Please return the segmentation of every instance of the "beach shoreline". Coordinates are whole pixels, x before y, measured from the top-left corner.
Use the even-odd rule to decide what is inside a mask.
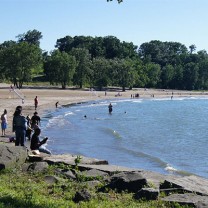
[[[24,108],[22,113],[25,117],[26,115],[33,116],[34,112],[35,112],[34,101],[35,96],[37,96],[39,101],[37,111],[40,117],[42,116],[45,111],[50,110],[55,110],[56,108],[55,103],[58,102],[62,106],[79,103],[91,101],[118,99],[122,99],[126,98],[130,99],[134,97],[136,93],[139,94],[139,98],[133,98],[136,99],[156,99],[169,98],[169,99],[177,97],[208,97],[208,93],[204,91],[189,91],[175,90],[153,89],[139,88],[137,89],[127,90],[123,92],[118,88],[110,88],[105,91],[98,91],[87,89],[76,89],[70,88],[63,90],[57,87],[42,87],[24,86],[22,90],[17,89],[13,90],[11,89],[9,84],[0,83],[0,110],[2,114],[5,108],[7,110],[8,124],[8,128],[6,131],[6,137],[4,137],[4,140],[15,135],[12,131],[12,124],[13,114],[15,110],[16,106],[20,105]],[[24,97],[24,100],[21,99]]]

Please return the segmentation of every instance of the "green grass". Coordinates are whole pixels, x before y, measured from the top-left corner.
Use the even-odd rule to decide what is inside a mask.
[[[54,168],[50,167],[47,172],[41,174],[39,173],[24,173],[19,170],[0,171],[0,208],[24,208],[28,207],[33,208],[58,208],[81,207],[85,208],[110,207],[112,208],[117,207],[122,208],[127,207],[134,208],[169,208],[176,207],[174,208],[183,207],[176,204],[172,204],[163,202],[159,200],[155,201],[139,201],[133,199],[133,194],[129,193],[117,193],[111,190],[107,193],[97,192],[96,188],[91,188],[86,185],[86,183],[78,182],[71,181],[65,178],[61,178],[59,174],[60,179],[58,183],[53,184],[49,184],[44,181],[44,176],[49,175],[55,175]],[[90,201],[86,202],[82,202],[77,204],[72,200],[75,195],[76,191],[86,189],[90,192],[92,197]]]

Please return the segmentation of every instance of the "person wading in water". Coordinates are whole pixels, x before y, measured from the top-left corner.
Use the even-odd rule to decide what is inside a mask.
[[[111,103],[110,103],[108,107],[109,109],[109,113],[111,114],[113,110],[113,107]]]

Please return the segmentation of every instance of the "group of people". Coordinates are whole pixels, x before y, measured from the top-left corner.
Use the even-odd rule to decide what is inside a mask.
[[[40,141],[41,127],[40,129],[41,120],[36,110],[38,106],[38,97],[36,96],[34,100],[34,104],[35,110],[34,115],[30,118],[29,114],[27,117],[26,117],[22,115],[22,106],[17,106],[13,115],[12,127],[12,131],[15,132],[15,137],[10,137],[10,142],[14,141],[15,142],[15,146],[25,146],[26,138],[30,141],[30,148],[34,154],[39,154],[39,152],[43,152],[49,154],[52,152],[41,145],[45,144],[49,138],[45,137],[42,141]],[[6,131],[8,123],[7,118],[7,111],[6,108],[1,116],[1,121],[2,137],[6,136]],[[58,101],[55,106],[58,107]]]
[[[26,136],[30,142],[30,148],[34,154],[39,154],[39,152],[43,152],[49,154],[51,154],[51,152],[41,145],[45,144],[48,138],[46,136],[41,142],[40,139],[41,130],[40,127],[40,117],[39,117],[37,112],[35,111],[33,116],[30,119],[29,115],[25,118],[26,117],[22,115],[22,106],[17,106],[14,113],[13,118],[13,123],[12,128],[13,126],[13,132],[15,132],[15,146],[25,146]]]

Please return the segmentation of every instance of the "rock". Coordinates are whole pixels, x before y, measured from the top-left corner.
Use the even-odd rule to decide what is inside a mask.
[[[107,174],[106,172],[94,169],[90,169],[92,170],[88,170],[81,172],[81,175],[84,175],[86,177],[93,177],[91,178],[103,177],[108,176],[108,172]]]
[[[29,154],[28,157],[28,161],[31,162],[36,162],[43,161],[43,157],[41,155],[37,155]]]
[[[80,170],[84,171],[85,170],[95,169],[98,170],[103,171],[109,174],[110,175],[112,175],[116,173],[125,172],[140,171],[140,170],[134,168],[130,168],[121,166],[112,165],[104,164],[99,165],[83,164],[79,164],[78,166]]]
[[[67,170],[63,169],[65,170],[60,169],[56,169],[56,171],[54,171],[58,174],[64,175],[65,177],[69,179],[76,180],[76,177],[74,173],[70,170]]]
[[[32,163],[24,163],[22,166],[22,170],[23,172],[27,172],[28,171],[31,164]]]
[[[208,207],[208,196],[202,196],[191,193],[187,193],[183,194],[173,194],[169,196],[165,197],[161,199],[162,201],[175,202],[176,202],[182,205],[187,205],[199,208],[203,208]]]
[[[28,171],[41,172],[43,172],[47,170],[48,166],[49,165],[45,162],[37,162],[30,164],[30,166],[28,167]]]
[[[75,160],[77,157],[77,155],[65,154],[61,155],[51,155],[47,157],[47,155],[44,159],[44,161],[48,162],[50,164],[63,163],[67,165],[75,165]],[[93,158],[92,158],[81,156],[81,159],[79,164],[92,164],[96,165],[107,164],[109,163],[105,160],[101,160]]]
[[[101,182],[97,180],[92,180],[94,181],[88,181],[84,183],[88,186],[86,187],[94,188],[102,185],[102,183]]]
[[[91,199],[91,195],[87,190],[84,190],[76,192],[75,197],[73,199],[74,202],[77,203],[81,201],[89,201]]]
[[[196,176],[192,175],[192,176],[179,177],[165,180],[164,183],[161,184],[160,188],[161,190],[166,189],[175,189],[173,188],[184,190],[185,192],[189,192],[194,193],[201,195],[208,195],[208,179],[206,179]]]
[[[157,200],[159,195],[159,189],[147,188],[143,188],[139,190],[134,196],[135,199],[143,199],[141,198],[148,200]]]
[[[54,184],[58,182],[60,180],[56,177],[54,176],[45,176],[44,179],[48,184]]]
[[[177,178],[180,176],[166,175],[151,171],[141,170],[140,173],[144,178],[146,178],[147,181],[150,187],[157,189],[159,189],[162,182],[163,183],[165,180],[170,179]]]
[[[24,147],[18,146],[14,146],[10,144],[0,144],[0,170],[7,168],[13,168],[18,167],[22,165],[23,165],[27,158],[27,149]]]
[[[123,173],[116,174],[111,177],[111,180],[109,184],[104,187],[104,188],[108,188],[115,189],[119,192],[127,190],[129,192],[134,192],[134,193],[139,191],[139,190],[145,186],[147,186],[147,180],[138,172],[121,172]]]

